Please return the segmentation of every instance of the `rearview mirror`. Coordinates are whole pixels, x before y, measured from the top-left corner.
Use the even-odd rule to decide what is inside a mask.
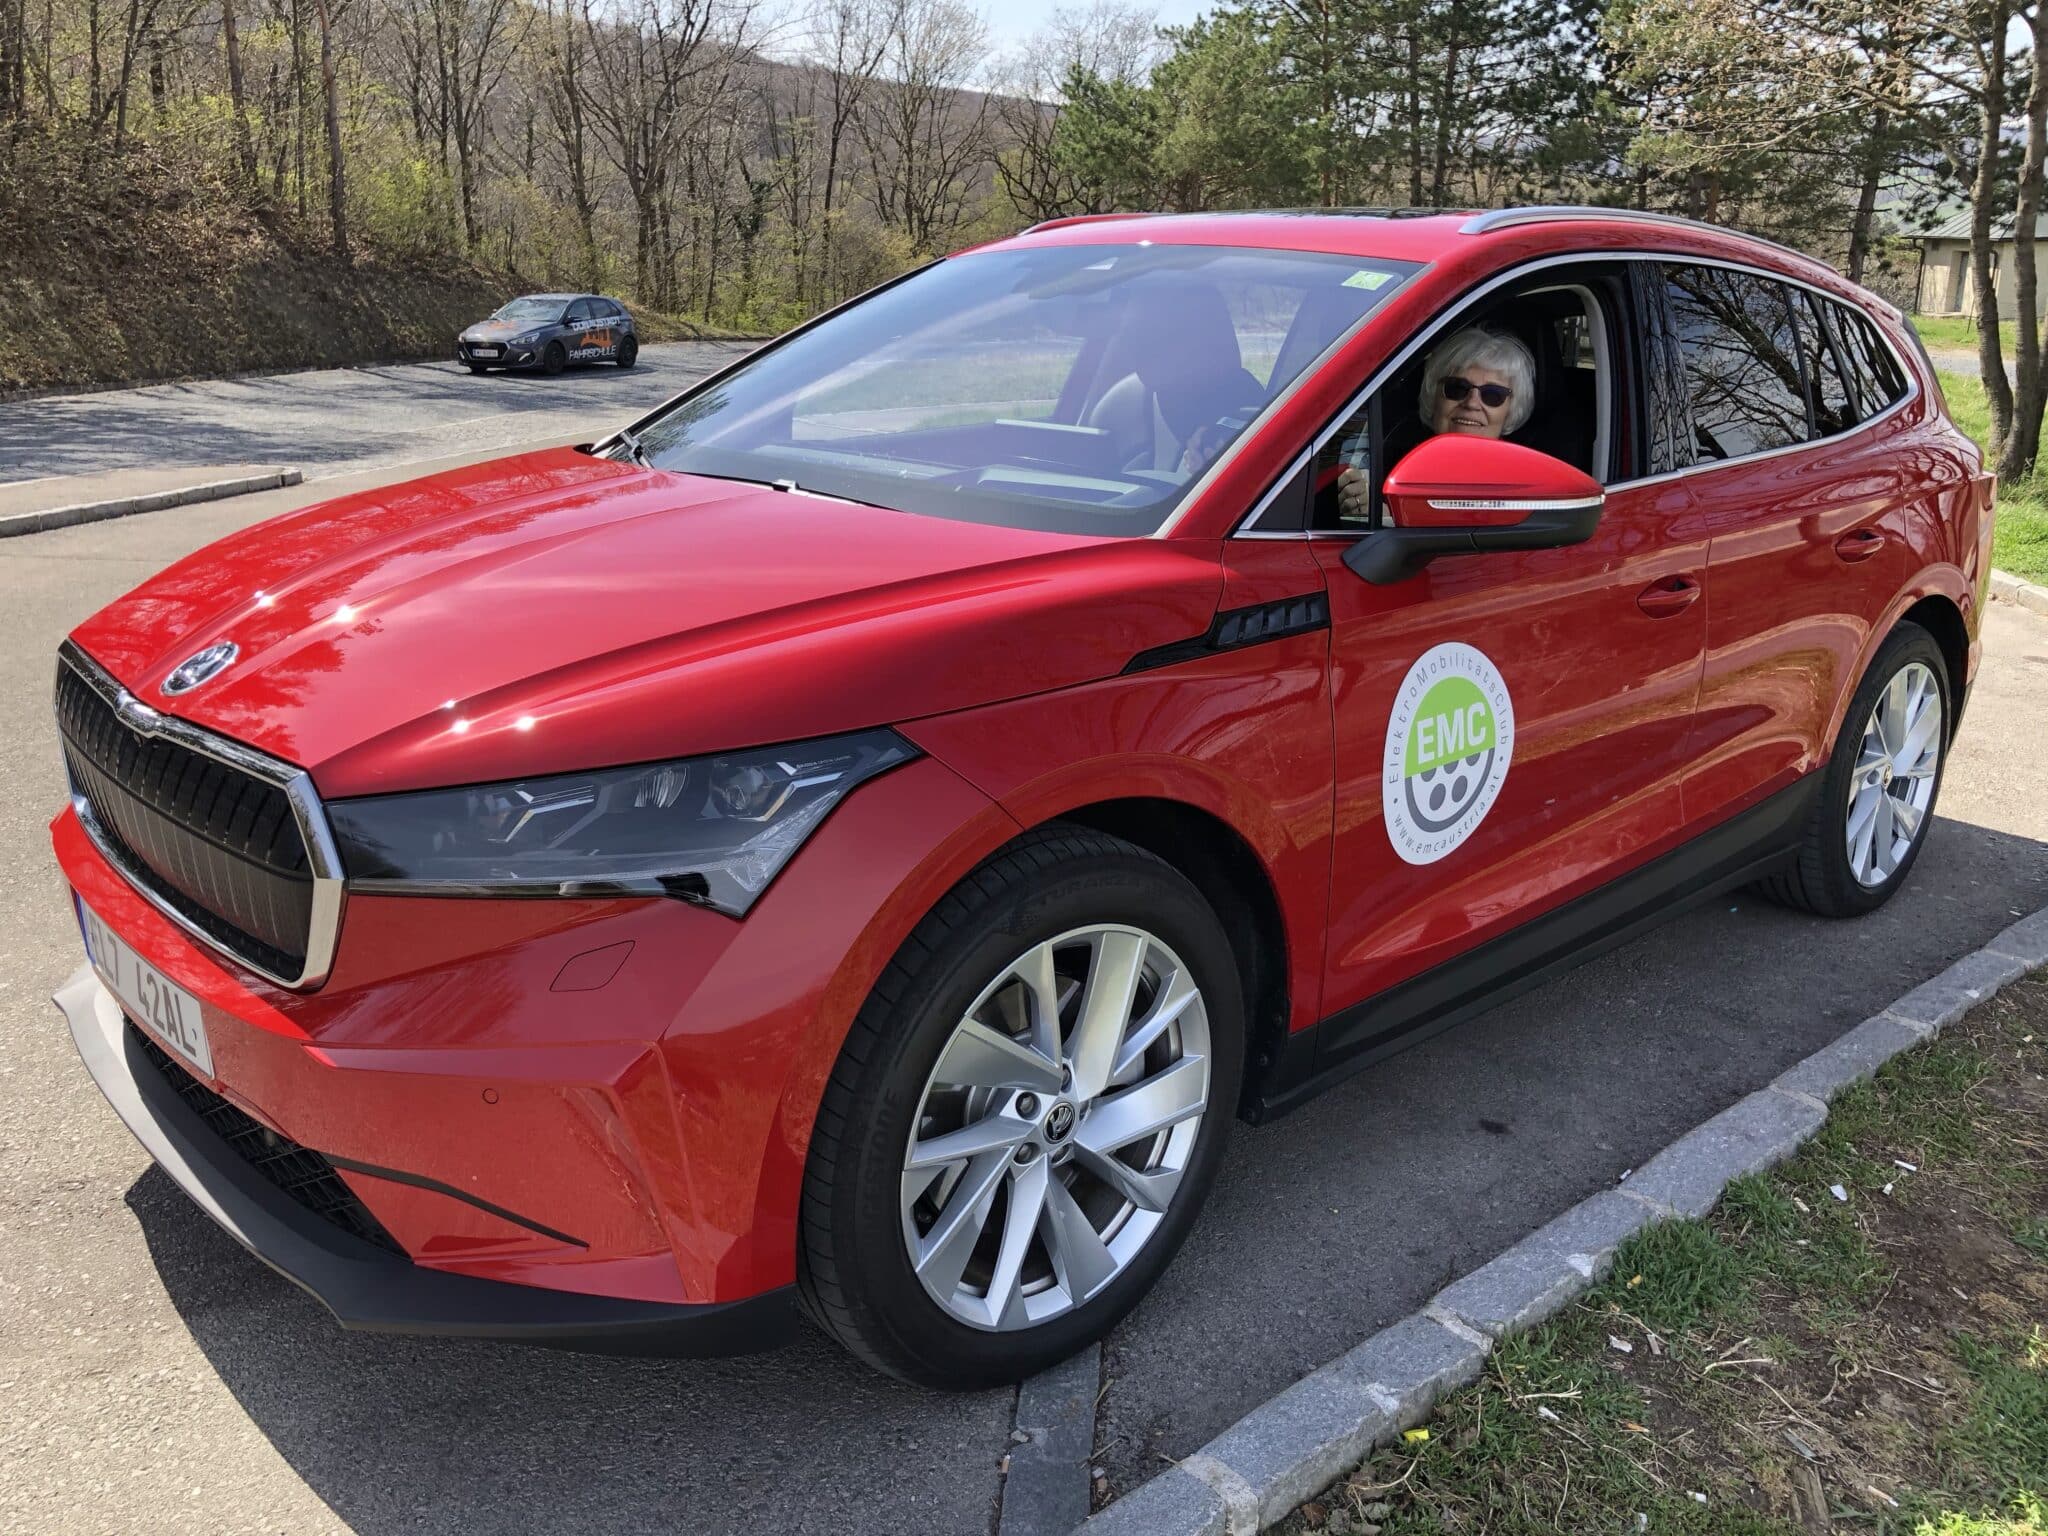
[[[1362,536],[1344,554],[1344,563],[1365,580],[1382,585],[1403,579],[1438,555],[1550,548],[1582,542],[1597,528],[1605,493],[1597,481],[1564,461],[1523,446],[1468,434],[1446,433],[1427,438],[1390,471],[1382,489],[1391,524]]]

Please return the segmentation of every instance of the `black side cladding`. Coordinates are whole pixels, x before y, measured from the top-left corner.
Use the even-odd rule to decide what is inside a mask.
[[[1330,622],[1327,592],[1317,592],[1218,613],[1205,635],[1138,653],[1122,668],[1124,675],[1182,663],[1227,651],[1328,628]]]

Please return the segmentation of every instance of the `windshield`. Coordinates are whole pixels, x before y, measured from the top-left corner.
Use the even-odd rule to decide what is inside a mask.
[[[1396,288],[1414,264],[1347,256],[1190,246],[1095,246],[991,251],[943,261],[796,337],[652,419],[618,449],[665,469],[802,488],[917,513],[1053,531],[1139,536],[1153,533],[1203,471],[1286,385]]]
[[[553,321],[561,316],[566,307],[563,300],[534,297],[522,297],[508,303],[495,312],[492,319],[518,321],[525,320],[542,321]]]

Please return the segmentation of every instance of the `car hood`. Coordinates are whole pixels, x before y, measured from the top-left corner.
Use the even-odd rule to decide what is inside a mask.
[[[460,339],[468,341],[479,341],[502,340],[513,336],[552,328],[557,322],[537,320],[523,322],[490,320],[473,324],[460,333]]]
[[[748,484],[652,471],[563,448],[506,459],[317,505],[250,528],[184,559],[92,617],[73,639],[146,703],[306,767],[329,797],[480,781],[759,745],[881,725],[1115,675],[1136,652],[1201,634],[1215,610],[1222,580],[1215,543],[1083,537],[954,522]],[[169,698],[159,686],[180,662],[223,640],[238,647],[235,662],[189,693]]]

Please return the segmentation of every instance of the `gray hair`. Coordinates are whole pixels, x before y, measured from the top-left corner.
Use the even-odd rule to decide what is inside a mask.
[[[1425,363],[1419,398],[1419,413],[1425,426],[1434,426],[1436,402],[1443,379],[1475,365],[1507,376],[1512,390],[1504,432],[1514,432],[1527,422],[1535,405],[1535,366],[1532,354],[1518,338],[1474,325],[1457,332],[1431,352]]]

